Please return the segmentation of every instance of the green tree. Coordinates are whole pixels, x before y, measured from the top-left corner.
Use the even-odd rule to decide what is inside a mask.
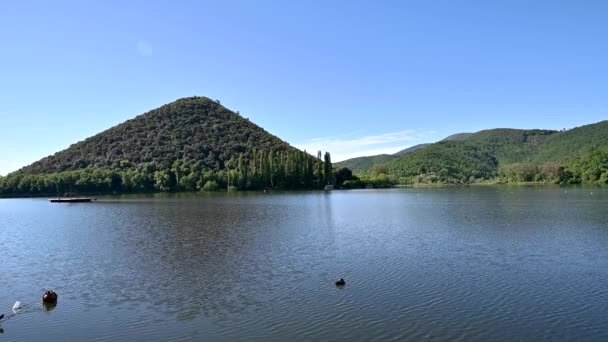
[[[171,191],[171,178],[167,171],[161,170],[163,171],[156,171],[154,176],[155,182],[155,188],[159,191],[166,192]]]
[[[334,181],[333,176],[333,171],[330,154],[329,152],[325,152],[324,158],[324,162],[323,164],[324,170],[323,175],[324,173],[324,179],[326,184],[333,184]]]

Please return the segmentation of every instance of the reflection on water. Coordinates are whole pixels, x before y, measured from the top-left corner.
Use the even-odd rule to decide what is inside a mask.
[[[31,309],[5,323],[4,340],[238,340],[515,340],[605,340],[608,336],[608,320],[602,312],[608,303],[608,295],[603,285],[608,278],[607,221],[608,190],[598,189],[543,187],[475,187],[467,188],[411,189],[376,191],[353,191],[108,197],[86,204],[52,204],[40,199],[0,200],[0,250],[4,251],[0,308],[6,308],[19,299]],[[39,306],[40,296],[51,287],[61,296],[57,307]],[[337,287],[334,282],[343,276],[348,286]]]
[[[43,302],[42,305],[43,311],[49,312],[55,309],[57,305],[57,303],[51,303]]]

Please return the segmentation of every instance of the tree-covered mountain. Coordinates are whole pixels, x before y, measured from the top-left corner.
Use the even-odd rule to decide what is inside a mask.
[[[542,149],[534,156],[534,161],[538,163],[549,161],[567,161],[579,157],[588,152],[608,145],[608,120],[597,123],[583,126],[568,130],[564,130],[557,133],[548,138]]]
[[[571,168],[574,173],[584,173],[578,165],[590,165],[578,161],[597,149],[608,146],[608,120],[594,124],[580,127],[565,131],[539,130],[497,129],[481,131],[457,140],[440,141],[415,152],[384,163],[382,167],[395,183],[409,184],[414,183],[466,183],[491,180],[508,181],[552,181],[571,182],[570,177],[563,178]],[[584,181],[594,177],[578,177]],[[601,171],[596,180],[600,179],[602,175]],[[597,166],[595,170],[600,170],[602,166]],[[596,158],[592,160],[603,160]]]
[[[462,140],[474,134],[475,133],[458,133],[449,136],[443,139],[445,141],[457,141]]]
[[[337,167],[350,169],[354,173],[361,173],[370,171],[373,167],[375,165],[383,164],[391,160],[398,158],[399,157],[395,155],[383,154],[379,154],[381,155],[368,156],[352,158],[350,159],[335,163],[334,165]]]
[[[536,130],[506,129],[493,129],[489,130],[484,130],[471,135],[461,140],[449,141],[457,145],[474,146],[487,153],[497,158],[498,162],[502,164],[517,162],[531,162],[534,157],[542,148],[547,140],[552,134],[556,134],[557,131],[534,129]]]
[[[384,154],[369,156],[359,157],[353,158],[336,163],[335,164],[336,167],[343,167],[347,168],[351,170],[355,173],[361,173],[368,172],[373,169],[373,166],[383,164],[391,160],[396,159],[400,156],[412,153],[419,149],[420,149],[428,146],[432,144],[427,143],[425,144],[419,144],[399,151],[393,154]]]
[[[473,144],[462,144],[452,141],[442,141],[384,164],[384,168],[388,171],[389,175],[398,179],[403,183],[441,182],[450,183],[467,182],[472,176],[475,180],[479,178],[488,179],[494,177],[498,164],[497,159],[481,147]]]
[[[401,150],[393,154],[393,156],[401,156],[409,154],[414,152],[418,150],[426,147],[432,144],[428,143],[424,143],[422,144],[414,145],[414,146]]]
[[[330,155],[326,152],[322,160],[320,150],[316,157],[293,147],[246,119],[222,106],[219,102],[203,97],[192,97],[179,100],[143,114],[80,142],[4,177],[0,177],[0,195],[60,193],[72,187],[74,191],[103,193],[110,192],[183,191],[230,189],[297,188],[317,188],[333,182],[334,176]]]
[[[360,157],[353,158],[336,163],[336,166],[349,168],[351,170],[355,173],[361,173],[370,172],[374,166],[379,165],[398,158],[398,157],[410,154],[418,150],[433,145],[430,143],[423,143],[406,148],[390,155],[388,154],[384,154]],[[441,141],[463,140],[474,133],[459,133],[448,136]]]
[[[50,173],[89,168],[100,168],[104,169],[119,168],[121,164],[136,165],[144,163],[154,163],[162,168],[169,168],[176,159],[190,162],[200,162],[203,168],[220,170],[226,167],[225,163],[234,162],[243,153],[247,159],[252,149],[285,152],[291,149],[289,145],[248,120],[229,110],[217,102],[204,97],[192,97],[179,100],[143,114],[75,144],[66,149],[23,168],[19,172],[27,174]]]

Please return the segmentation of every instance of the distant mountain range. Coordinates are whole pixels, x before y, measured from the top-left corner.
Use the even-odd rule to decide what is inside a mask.
[[[529,164],[541,167],[548,162],[562,166],[596,149],[608,146],[608,120],[563,131],[548,130],[494,129],[471,133],[463,133],[452,135],[436,143],[417,145],[391,155],[384,155],[355,158],[336,163],[335,167],[346,167],[358,173],[369,173],[376,165],[382,165],[389,175],[410,182],[416,182],[428,177],[447,183],[460,182],[471,179],[490,179],[498,177],[500,168],[515,164]]]
[[[346,167],[356,173],[366,172],[371,170],[376,165],[383,164],[394,159],[404,156],[431,145],[431,143],[425,143],[423,144],[419,144],[399,151],[393,154],[383,154],[371,156],[358,157],[335,163],[335,167]],[[473,134],[474,133],[459,133],[448,136],[441,141],[457,140],[461,140]]]

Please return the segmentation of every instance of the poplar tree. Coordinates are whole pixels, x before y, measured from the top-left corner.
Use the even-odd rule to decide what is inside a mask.
[[[333,172],[332,167],[330,154],[329,152],[325,152],[324,159],[324,179],[327,185],[328,184],[333,184]]]

